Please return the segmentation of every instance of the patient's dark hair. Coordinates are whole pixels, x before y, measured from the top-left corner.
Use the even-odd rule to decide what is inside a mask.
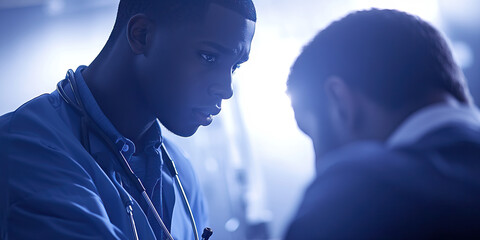
[[[205,13],[210,3],[214,3],[227,8],[236,12],[248,19],[256,22],[256,11],[252,0],[120,0],[115,23],[109,42],[118,37],[132,16],[139,13],[144,13],[150,16],[155,17],[165,24],[177,24],[189,21],[195,21],[202,17]]]
[[[425,96],[435,91],[443,91],[450,94],[462,103],[470,103],[470,96],[461,71],[454,61],[450,50],[445,40],[437,30],[428,23],[415,16],[395,10],[386,10],[373,9],[355,12],[331,24],[317,35],[304,49],[293,65],[287,85],[289,93],[302,92],[295,95],[301,99],[302,103],[308,104],[319,100],[318,96],[322,94],[324,81],[329,77],[334,76],[340,77],[351,87],[364,94],[371,99],[389,109],[395,109],[414,105],[423,100]]]

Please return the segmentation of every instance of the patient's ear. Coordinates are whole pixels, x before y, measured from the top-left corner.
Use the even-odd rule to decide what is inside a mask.
[[[336,133],[343,137],[351,138],[355,132],[356,128],[356,123],[358,120],[359,105],[357,101],[355,92],[353,91],[351,87],[346,84],[344,80],[340,78],[335,76],[330,76],[325,82],[324,87],[327,99],[329,109],[328,109],[330,118],[333,126]]]

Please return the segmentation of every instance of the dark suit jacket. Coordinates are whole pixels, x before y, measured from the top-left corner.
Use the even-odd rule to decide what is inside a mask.
[[[284,239],[428,239],[448,238],[463,239],[480,238],[480,130],[458,125],[450,125],[429,133],[414,144],[391,149],[380,143],[366,142],[353,144],[326,156],[318,163],[317,176],[306,192],[300,207]]]

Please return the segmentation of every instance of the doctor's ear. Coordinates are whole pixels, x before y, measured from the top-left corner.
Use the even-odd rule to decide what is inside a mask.
[[[331,119],[334,125],[341,131],[347,130],[354,131],[357,119],[358,105],[356,101],[355,93],[352,90],[344,81],[345,80],[335,76],[333,76],[328,78],[325,82],[324,87],[329,107],[329,111]]]
[[[154,27],[154,23],[146,15],[142,14],[136,14],[129,19],[127,26],[127,36],[128,42],[134,54],[144,54],[148,47],[149,39],[151,37]]]

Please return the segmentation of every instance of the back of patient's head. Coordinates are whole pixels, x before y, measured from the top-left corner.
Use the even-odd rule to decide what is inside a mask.
[[[110,39],[115,39],[120,35],[130,18],[136,14],[142,13],[154,18],[163,24],[175,27],[181,24],[199,21],[208,8],[209,4],[213,3],[229,9],[256,23],[256,11],[252,0],[120,0],[115,23]]]
[[[304,49],[292,67],[288,83],[288,91],[300,100],[304,105],[315,104],[323,100],[321,90],[325,80],[333,76],[341,78],[348,85],[386,109],[404,109],[419,103],[428,101],[428,96],[437,93],[446,93],[463,103],[469,103],[470,97],[461,72],[453,60],[452,55],[445,41],[439,32],[428,23],[414,16],[395,10],[384,10],[373,9],[364,11],[355,12],[332,24],[318,34]]]

